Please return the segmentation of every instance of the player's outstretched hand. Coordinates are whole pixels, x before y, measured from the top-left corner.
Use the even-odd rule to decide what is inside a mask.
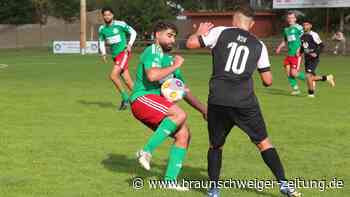
[[[102,59],[104,63],[108,63],[107,60],[107,59],[106,55],[102,55]]]
[[[174,60],[174,64],[173,65],[178,68],[181,67],[184,61],[184,58],[180,57],[182,56],[176,55],[175,54]]]
[[[206,105],[202,112],[202,115],[205,120],[207,120],[207,108]]]
[[[202,35],[206,36],[209,32],[214,26],[211,22],[203,22],[205,23],[200,23],[200,24],[196,33],[198,35]]]

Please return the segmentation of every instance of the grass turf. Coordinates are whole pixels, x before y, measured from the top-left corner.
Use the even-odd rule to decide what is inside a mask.
[[[107,77],[112,65],[104,65],[97,56],[61,55],[51,55],[47,51],[29,50],[2,50],[0,54],[0,122],[0,197],[37,197],[48,196],[53,197],[138,196],[142,195],[157,196],[205,196],[205,189],[195,189],[185,193],[148,189],[147,182],[144,189],[136,190],[132,189],[132,178],[141,177],[147,180],[161,178],[165,169],[170,143],[170,139],[156,151],[152,163],[152,172],[146,172],[138,166],[135,160],[135,151],[142,147],[151,131],[134,119],[130,111],[116,112],[120,99]],[[344,181],[345,187],[341,189],[327,189],[323,193],[317,188],[303,188],[299,189],[305,196],[320,197],[342,197],[350,195],[349,184],[350,178],[350,146],[348,142],[350,138],[350,114],[349,110],[350,100],[350,70],[348,57],[324,57],[321,61],[319,73],[332,73],[336,76],[337,87],[332,89],[325,83],[319,83],[315,99],[307,98],[305,83],[299,83],[304,95],[296,97],[290,97],[286,78],[281,67],[282,57],[271,57],[274,80],[272,88],[264,88],[256,78],[256,90],[267,125],[270,138],[280,154],[288,177],[311,180],[313,179],[331,181],[334,177]],[[273,178],[256,149],[239,129],[234,128],[226,141],[223,158],[222,179],[268,180]],[[203,180],[207,179],[206,166],[206,155],[208,144],[206,124],[198,113],[182,102],[181,104],[189,115],[188,120],[192,134],[192,142],[181,175],[185,179]],[[185,62],[182,70],[193,93],[206,102],[211,65],[210,56],[205,54],[184,54]],[[240,196],[244,197],[263,196],[281,196],[276,188],[260,192],[253,189],[224,189],[221,196]],[[134,76],[139,54],[134,54],[130,64],[131,72]]]

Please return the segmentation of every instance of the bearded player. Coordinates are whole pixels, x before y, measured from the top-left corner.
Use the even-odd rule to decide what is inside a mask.
[[[165,180],[169,183],[175,183],[180,172],[190,141],[190,132],[186,120],[186,113],[175,103],[169,101],[161,95],[161,84],[167,79],[172,78],[176,78],[184,81],[181,73],[179,69],[185,60],[181,57],[176,55],[174,57],[169,53],[175,43],[175,38],[178,30],[174,24],[165,22],[159,22],[154,29],[154,35],[155,39],[153,44],[145,49],[141,55],[139,64],[137,69],[135,85],[131,99],[131,107],[133,116],[154,131],[143,148],[137,154],[139,163],[147,170],[151,170],[150,161],[152,156],[157,148],[169,137],[173,138],[174,142],[170,149],[168,164],[165,174]],[[191,106],[198,111],[206,118],[207,110],[206,106],[200,102],[197,98],[192,95],[191,91],[187,88],[184,100]],[[168,184],[168,188],[182,191],[188,188],[175,184]]]
[[[122,21],[113,20],[114,15],[112,8],[103,8],[101,12],[102,13],[105,24],[100,26],[99,31],[99,45],[103,60],[106,64],[107,60],[106,55],[106,49],[105,45],[106,43],[110,46],[112,58],[114,62],[114,66],[109,76],[115,86],[115,87],[120,94],[122,99],[121,104],[118,110],[124,110],[128,108],[129,102],[129,96],[127,92],[123,87],[121,77],[122,77],[129,91],[132,91],[133,87],[133,82],[130,76],[128,68],[128,62],[131,55],[131,50],[137,34],[135,30],[129,25]],[[131,35],[130,36],[129,42],[127,42],[127,34]]]

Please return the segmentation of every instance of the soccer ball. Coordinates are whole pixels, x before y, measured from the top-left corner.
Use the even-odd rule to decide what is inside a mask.
[[[167,80],[162,84],[161,88],[161,92],[164,97],[171,102],[175,102],[181,100],[185,94],[185,87],[184,83],[180,80],[175,78],[172,78]]]

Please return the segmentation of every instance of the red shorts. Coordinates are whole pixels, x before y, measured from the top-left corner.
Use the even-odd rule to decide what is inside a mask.
[[[115,66],[116,66],[120,67],[123,71],[126,70],[128,70],[128,63],[131,56],[131,53],[130,53],[126,51],[123,51],[117,55],[114,59]]]
[[[284,65],[287,66],[285,65],[290,65],[292,69],[296,69],[299,70],[300,68],[301,60],[301,56],[286,56],[286,58],[284,60]]]
[[[153,130],[155,130],[163,119],[167,116],[168,110],[168,109],[174,104],[170,102],[165,98],[159,95],[153,94],[148,94],[150,95],[141,96],[136,99],[131,105],[131,109],[134,116],[134,117]]]

